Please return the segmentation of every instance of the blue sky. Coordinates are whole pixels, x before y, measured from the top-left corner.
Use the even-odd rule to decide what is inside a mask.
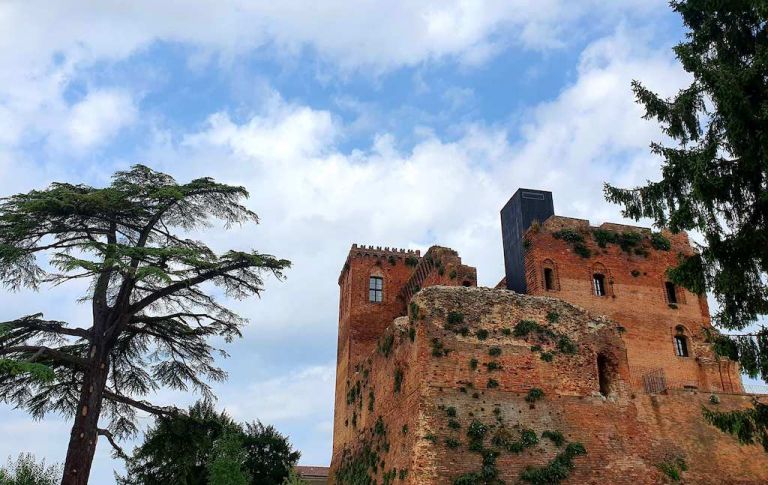
[[[183,180],[205,175],[250,189],[249,205],[261,216],[261,225],[224,232],[216,228],[199,235],[217,249],[254,248],[293,260],[286,282],[270,281],[262,298],[232,303],[250,322],[245,338],[228,346],[230,381],[216,386],[220,404],[241,421],[258,419],[276,425],[302,451],[304,465],[329,463],[337,317],[337,276],[352,242],[423,249],[437,242],[457,249],[467,263],[477,265],[480,284],[495,285],[503,271],[498,211],[518,186],[553,190],[557,213],[599,221],[621,219],[618,209],[602,201],[602,182],[630,185],[657,177],[659,161],[648,153],[648,143],[661,137],[656,124],[642,120],[642,109],[634,104],[629,83],[635,78],[668,95],[689,81],[669,50],[683,36],[679,21],[663,0],[494,0],[268,2],[239,0],[55,2],[9,0],[0,4],[0,194],[7,195],[61,181],[106,184],[112,172],[140,161]],[[4,405],[0,409],[0,458],[26,450],[62,462],[70,426],[53,415],[38,423]],[[48,318],[87,323],[87,307],[73,303],[84,287],[0,295],[0,321],[43,310]],[[112,483],[113,462],[106,443],[99,443],[92,483]],[[184,406],[196,397],[164,390],[152,400]]]

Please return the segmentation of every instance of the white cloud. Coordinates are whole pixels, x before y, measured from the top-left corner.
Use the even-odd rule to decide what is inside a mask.
[[[571,34],[580,19],[589,18],[591,26],[609,25],[631,12],[652,13],[663,1],[619,0],[606,4],[597,0],[488,0],[362,1],[330,0],[308,4],[300,0],[269,1],[231,0],[163,1],[140,0],[127,3],[121,0],[52,2],[34,0],[0,3],[0,144],[13,146],[27,136],[47,137],[51,133],[57,134],[70,109],[62,94],[71,81],[97,63],[109,64],[124,59],[160,41],[183,44],[197,49],[189,61],[218,58],[232,60],[237,56],[265,46],[278,58],[297,58],[300,53],[311,52],[334,70],[379,73],[401,67],[452,59],[464,64],[482,63],[509,44],[535,49],[558,46]],[[87,146],[96,133],[93,127],[75,128],[73,140]],[[602,15],[593,14],[598,6]]]
[[[314,423],[318,419],[324,422],[333,412],[335,377],[335,362],[323,365],[311,366],[297,370],[272,378],[263,379],[255,378],[243,389],[235,389],[225,390],[219,397],[219,405],[239,421],[250,421],[260,420],[266,423],[281,423],[311,419]],[[319,430],[326,434],[329,430],[322,425]]]
[[[137,114],[137,109],[130,95],[124,92],[114,91],[92,91],[81,101],[72,107],[66,130],[69,141],[77,149],[87,149],[103,143],[116,134],[119,130],[135,121]]]

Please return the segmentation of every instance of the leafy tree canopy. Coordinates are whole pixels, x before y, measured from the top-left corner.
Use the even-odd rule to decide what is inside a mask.
[[[46,465],[45,459],[38,463],[35,458],[31,453],[22,453],[14,460],[8,459],[6,466],[0,468],[0,485],[57,485],[61,479],[62,471],[62,467],[58,465]]]
[[[257,221],[257,216],[240,202],[249,195],[243,187],[224,185],[206,177],[181,185],[169,176],[140,165],[114,175],[110,186],[101,188],[63,183],[0,200],[0,279],[9,289],[38,288],[44,284],[59,285],[82,279],[90,283],[82,301],[90,304],[91,322],[65,322],[45,319],[39,313],[0,323],[0,400],[28,410],[37,419],[52,411],[75,418],[65,466],[65,483],[86,484],[98,433],[108,439],[120,454],[116,440],[136,433],[136,410],[159,414],[175,414],[178,410],[151,404],[141,398],[164,386],[182,390],[194,389],[208,399],[213,398],[209,382],[227,378],[213,358],[227,355],[208,341],[215,336],[227,341],[240,336],[245,320],[219,302],[210,291],[216,287],[227,297],[242,298],[262,293],[265,273],[280,278],[290,262],[254,251],[230,250],[219,253],[190,235],[220,219],[226,226]]]
[[[225,485],[244,484],[279,485],[289,477],[300,456],[299,452],[293,450],[287,439],[271,426],[265,426],[259,422],[242,425],[235,422],[225,413],[217,413],[209,403],[201,401],[192,406],[188,413],[156,417],[155,424],[146,434],[144,442],[136,449],[128,460],[126,477],[120,477],[119,482],[123,485],[144,485],[176,483],[191,485]]]

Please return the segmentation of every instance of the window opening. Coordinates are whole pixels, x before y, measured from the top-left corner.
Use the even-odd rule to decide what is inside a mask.
[[[669,282],[666,282],[665,285],[666,292],[668,303],[673,304],[674,304],[678,303],[676,291],[676,287],[673,283]]]
[[[593,276],[593,283],[594,291],[595,295],[601,297],[606,295],[605,284],[605,277],[603,274],[595,273]]]
[[[677,356],[682,357],[688,357],[687,338],[682,335],[677,335],[674,337],[675,347],[675,352]]]
[[[604,396],[609,396],[612,384],[612,375],[610,368],[610,364],[607,357],[602,354],[598,354],[597,360],[598,370],[599,389],[601,394]]]
[[[371,276],[369,282],[369,302],[382,302],[383,298],[383,277]]]
[[[552,268],[545,268],[544,271],[544,278],[545,288],[548,292],[554,290],[554,273]]]

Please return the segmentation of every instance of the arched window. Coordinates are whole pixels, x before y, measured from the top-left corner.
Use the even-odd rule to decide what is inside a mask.
[[[383,278],[379,276],[370,276],[369,283],[369,302],[383,302]]]
[[[600,273],[593,273],[593,290],[595,295],[601,297],[606,296],[605,275]]]
[[[677,304],[678,302],[676,285],[670,282],[665,282],[665,287],[668,304]]]
[[[675,354],[679,357],[689,357],[688,344],[688,339],[685,333],[685,328],[679,324],[676,328],[676,334],[674,337]]]

